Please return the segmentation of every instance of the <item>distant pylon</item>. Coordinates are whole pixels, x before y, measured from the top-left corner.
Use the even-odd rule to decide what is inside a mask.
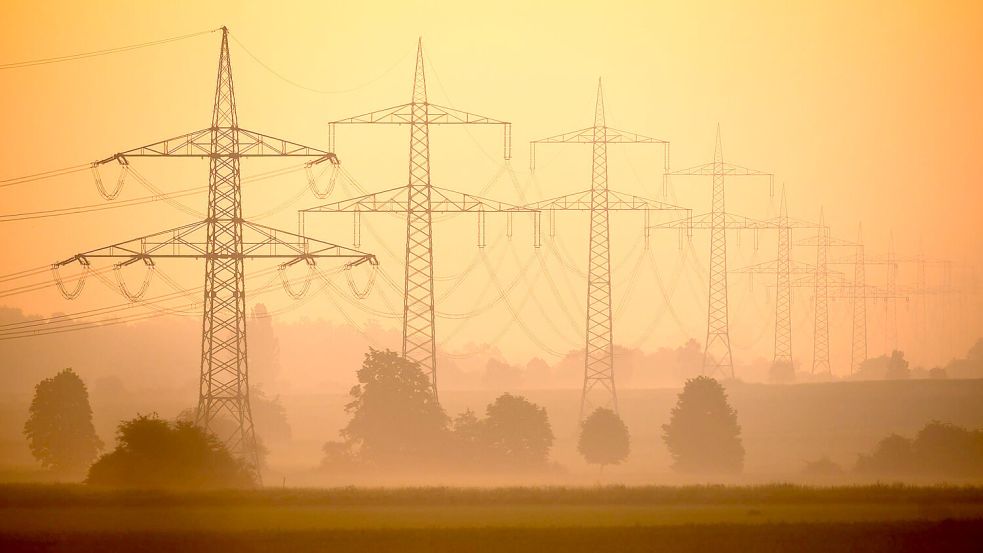
[[[817,253],[815,271],[814,296],[814,344],[812,374],[820,374],[831,375],[831,370],[829,354],[828,299],[828,269],[827,260],[829,231],[824,222],[824,215],[821,209],[819,228],[817,234]]]
[[[429,143],[428,106],[422,42],[421,38],[418,43],[411,108],[410,156],[409,167],[408,206],[406,236],[403,333],[403,356],[416,362],[430,374],[436,397],[436,347],[434,325],[434,299],[430,168],[429,157]]]
[[[858,233],[857,245],[855,251],[853,293],[853,326],[852,343],[851,374],[857,373],[867,358],[867,332],[865,268],[864,247],[861,227]]]
[[[432,234],[432,213],[437,212],[458,212],[478,211],[480,229],[484,211],[528,211],[449,190],[436,189],[431,182],[429,139],[429,126],[434,125],[503,125],[503,156],[506,161],[511,158],[511,123],[485,116],[433,104],[428,99],[425,72],[425,63],[421,38],[418,42],[411,102],[335,121],[329,122],[329,148],[334,148],[336,124],[375,124],[410,125],[409,176],[405,192],[402,187],[302,211],[337,212],[355,210],[356,224],[361,213],[380,212],[406,213],[406,237],[402,348],[404,357],[419,364],[432,380],[433,395],[437,398],[437,379]]]
[[[592,176],[587,303],[585,379],[582,394],[582,409],[594,387],[600,385],[610,393],[612,406],[617,412],[617,396],[614,379],[614,361],[612,323],[610,266],[610,247],[608,201],[606,126],[601,79],[598,84],[594,118]]]
[[[792,297],[790,267],[791,233],[789,226],[786,193],[783,185],[778,224],[778,250],[776,284],[777,289],[774,364],[787,363],[790,368],[793,361],[792,355],[791,326],[791,309]]]
[[[888,353],[898,350],[897,304],[897,300],[893,297],[885,300]],[[896,259],[893,234],[893,231],[890,236],[887,264],[887,291],[889,295],[893,296],[897,294],[897,279],[898,265]]]
[[[611,211],[643,211],[646,219],[645,236],[648,237],[648,218],[651,211],[690,211],[684,208],[612,190],[608,187],[607,144],[656,144],[665,146],[664,167],[668,167],[668,142],[636,133],[606,126],[602,84],[598,78],[593,126],[530,142],[530,171],[535,169],[536,144],[592,144],[591,189],[529,204],[524,207],[550,212],[551,218],[555,211],[590,211],[587,283],[587,297],[585,347],[585,367],[580,414],[582,420],[594,407],[605,407],[618,411],[615,375],[611,294],[609,217]]]
[[[720,374],[726,377],[734,377],[731,348],[729,336],[727,272],[727,258],[726,215],[724,177],[724,169],[720,128],[717,124],[713,166],[713,185],[712,192],[710,264],[708,313],[708,323],[703,366],[703,371],[712,375]]]

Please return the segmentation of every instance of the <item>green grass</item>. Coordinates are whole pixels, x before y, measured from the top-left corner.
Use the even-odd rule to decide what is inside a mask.
[[[673,487],[526,488],[278,489],[206,492],[112,491],[77,485],[0,485],[0,550],[73,551],[117,550],[166,551],[202,551],[226,548],[231,551],[510,551],[799,551],[960,551],[983,540],[983,488],[883,486],[820,488],[781,485],[750,487],[699,486]],[[936,549],[921,549],[931,543]]]

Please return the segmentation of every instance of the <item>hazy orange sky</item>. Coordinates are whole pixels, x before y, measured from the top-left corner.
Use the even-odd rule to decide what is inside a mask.
[[[589,188],[589,146],[543,146],[535,179],[528,174],[527,140],[590,126],[597,78],[603,76],[609,125],[672,141],[673,169],[711,160],[715,124],[722,126],[725,160],[771,172],[787,186],[791,216],[816,220],[822,205],[834,235],[852,240],[861,221],[869,257],[885,255],[892,232],[899,257],[924,255],[953,260],[955,284],[974,294],[946,319],[956,338],[930,346],[901,343],[919,363],[943,363],[982,334],[979,295],[966,280],[969,266],[983,267],[980,177],[976,168],[983,150],[983,2],[823,2],[812,6],[783,2],[309,2],[52,2],[6,2],[0,28],[0,64],[116,47],[228,25],[241,127],[326,148],[327,121],[409,101],[415,41],[424,37],[431,101],[513,122],[514,160],[519,189],[501,171],[499,130],[440,128],[431,136],[434,185],[475,193],[489,185],[485,195],[516,204]],[[0,106],[5,131],[0,137],[0,179],[98,160],[112,153],[208,126],[220,35],[210,34],[176,43],[72,62],[0,71]],[[160,202],[139,207],[23,222],[2,222],[0,274],[41,266],[76,253],[187,222],[192,218]],[[684,270],[673,304],[681,323],[649,321],[664,305],[648,272],[633,279],[642,219],[631,213],[618,220],[612,257],[615,262],[616,342],[651,349],[705,336],[705,284]],[[522,311],[550,349],[565,351],[582,345],[583,280],[543,252],[553,265],[534,283],[545,305],[526,304]],[[337,152],[348,171],[370,190],[392,188],[406,182],[407,130],[381,127],[339,129]],[[731,287],[735,358],[770,357],[774,304],[766,282],[733,277]],[[89,174],[84,173],[0,190],[1,214],[101,203]],[[610,188],[650,197],[660,194],[662,151],[648,146],[611,146]],[[475,256],[472,218],[463,217],[435,224],[437,276],[459,274]],[[83,299],[68,304],[53,290],[2,298],[2,303],[34,313],[71,312],[120,300],[92,283]],[[138,169],[165,191],[206,185],[207,163],[200,161],[140,160]],[[485,340],[509,322],[509,311],[498,305],[458,330],[459,320],[438,321],[438,342],[449,333],[447,348]],[[244,212],[256,215],[303,191],[303,172],[246,186]],[[776,206],[765,181],[735,180],[728,187],[728,210],[752,216],[774,215]],[[513,280],[521,264],[534,260],[527,222],[521,221],[511,242],[487,249],[504,285]],[[387,272],[401,282],[398,258],[404,243],[398,220],[382,215],[376,223],[381,242],[367,232],[362,249],[378,254]],[[581,269],[586,265],[586,215],[566,214],[559,221],[559,245]],[[795,302],[795,357],[805,367],[811,362],[810,291],[799,290]],[[709,181],[674,179],[675,199],[698,212],[709,210]],[[466,313],[489,279],[479,270],[441,305],[450,313]],[[759,252],[732,233],[731,267],[773,258],[775,237],[762,237]],[[311,234],[346,245],[351,241],[348,217],[311,222]],[[320,203],[309,193],[260,222],[287,229],[296,229],[296,209]],[[541,351],[515,326],[504,333],[499,347],[518,359]],[[653,242],[666,281],[680,265],[675,234]],[[883,306],[871,304],[871,355],[884,351]],[[834,305],[834,354],[847,346],[847,304]],[[288,315],[342,319],[321,296]],[[200,286],[200,266],[178,263],[161,267],[190,287]],[[243,163],[243,176],[296,163],[264,160]],[[914,299],[899,308],[903,341],[910,340]],[[320,94],[286,83],[255,61],[241,45],[280,74]],[[900,266],[899,285],[916,285],[914,266]],[[150,194],[131,180],[120,199]],[[693,248],[706,266],[706,236],[696,236]],[[290,299],[275,290],[261,301],[288,306]],[[867,279],[883,286],[883,268],[870,267]],[[551,330],[540,325],[564,309],[570,309]],[[929,286],[941,285],[941,272],[929,267]],[[492,239],[502,234],[501,221],[488,220]],[[811,263],[815,252],[803,247],[795,258]],[[182,201],[203,210],[203,194]],[[381,298],[369,298],[372,309],[387,310]],[[932,304],[936,324],[943,319],[941,304]],[[626,288],[639,295],[620,303]],[[361,320],[368,316],[343,303]],[[334,200],[353,193],[337,190]]]

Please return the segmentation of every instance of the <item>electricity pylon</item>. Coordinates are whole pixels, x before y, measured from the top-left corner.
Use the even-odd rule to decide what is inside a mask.
[[[219,436],[234,453],[248,458],[259,469],[249,396],[245,304],[246,290],[243,263],[245,259],[285,259],[287,264],[303,260],[312,265],[318,258],[348,258],[348,268],[365,262],[376,263],[374,256],[326,242],[256,224],[242,219],[240,159],[256,157],[311,157],[337,164],[337,157],[332,153],[243,129],[238,124],[228,42],[228,28],[223,28],[211,125],[207,128],[122,152],[95,163],[94,167],[116,160],[125,168],[129,158],[148,157],[209,158],[209,180],[207,216],[204,220],[82,253],[55,264],[55,268],[76,262],[88,268],[91,258],[119,259],[115,269],[141,261],[152,269],[155,260],[171,258],[205,259],[205,267],[199,393],[196,416],[197,424],[213,433],[224,431],[216,422],[223,415],[231,418],[234,427]]]
[[[767,176],[773,189],[773,174],[760,171],[724,162],[722,152],[719,123],[717,129],[713,162],[666,173],[666,182],[673,176],[691,175],[712,177],[712,205],[710,215],[710,266],[708,304],[708,321],[702,372],[706,374],[733,378],[734,374],[731,347],[729,337],[729,326],[727,280],[727,217],[725,201],[725,177],[742,176]]]
[[[849,299],[852,307],[850,374],[855,373],[867,358],[867,299],[893,301],[908,298],[890,287],[890,277],[886,289],[868,285],[866,277],[866,266],[879,265],[884,261],[868,259],[863,250],[862,232],[858,232],[858,241],[851,241],[832,238],[821,214],[820,226],[815,239],[796,242],[800,246],[813,246],[817,248],[817,260],[814,273],[792,283],[792,287],[811,287],[815,292],[813,373],[832,375],[829,354],[828,300],[833,299]],[[843,247],[854,251],[853,256],[838,260],[829,260],[828,255],[829,247]],[[829,265],[853,265],[853,280],[847,280],[844,275],[829,270]],[[838,279],[831,282],[828,277],[834,273]]]
[[[866,301],[867,301],[864,250],[861,225],[858,229],[857,245],[855,249],[854,276],[853,320],[851,368],[851,374],[858,372],[867,357],[867,334]]]
[[[606,125],[602,87],[599,78],[595,105],[593,126],[530,142],[530,169],[535,171],[535,149],[537,144],[571,143],[592,145],[593,152],[590,190],[528,204],[527,208],[549,212],[551,237],[554,232],[554,211],[590,211],[585,346],[585,369],[580,412],[581,419],[595,407],[608,407],[617,412],[618,408],[615,380],[611,299],[609,212],[626,210],[646,212],[646,237],[648,213],[654,210],[690,210],[661,202],[608,190],[607,145],[636,143],[665,145],[665,166],[668,167],[668,142],[634,133],[611,128]],[[598,401],[597,395],[604,396]]]
[[[427,94],[422,39],[418,44],[411,102],[393,107],[331,122],[329,126],[329,147],[333,150],[336,124],[381,124],[410,125],[409,180],[406,186],[304,210],[305,213],[354,211],[357,215],[364,212],[398,212],[407,214],[402,345],[403,356],[419,364],[431,379],[435,398],[437,394],[437,383],[432,234],[432,214],[436,212],[480,212],[513,211],[525,211],[521,208],[431,186],[429,139],[429,127],[433,125],[454,124],[487,124],[504,126],[504,159],[510,159],[511,141],[511,123],[430,103]]]
[[[791,305],[792,300],[791,275],[798,274],[811,273],[814,269],[796,264],[791,260],[791,234],[793,229],[813,229],[820,225],[808,221],[793,219],[788,216],[786,195],[783,187],[779,213],[777,217],[761,221],[724,212],[723,223],[716,223],[726,230],[753,230],[755,250],[759,243],[758,233],[763,230],[777,230],[778,255],[776,259],[730,271],[732,273],[754,275],[766,274],[776,276],[776,303],[773,364],[784,363],[791,369],[793,360],[792,352]],[[670,228],[685,229],[691,233],[693,229],[712,230],[715,225],[712,216],[704,215],[691,220],[675,221],[656,226],[655,228]]]
[[[816,237],[816,255],[814,291],[814,326],[812,374],[823,374],[832,377],[829,350],[828,303],[829,300],[828,257],[829,228],[825,226],[823,209],[821,209],[819,226]]]

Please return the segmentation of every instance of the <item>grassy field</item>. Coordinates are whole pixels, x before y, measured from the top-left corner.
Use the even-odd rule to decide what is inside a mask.
[[[485,489],[439,488],[373,489],[270,489],[253,491],[184,493],[104,491],[69,485],[0,485],[0,551],[213,551],[220,548],[237,551],[581,551],[976,551],[983,540],[983,488],[877,486],[833,488],[808,488],[791,486],[711,487],[501,488]]]

